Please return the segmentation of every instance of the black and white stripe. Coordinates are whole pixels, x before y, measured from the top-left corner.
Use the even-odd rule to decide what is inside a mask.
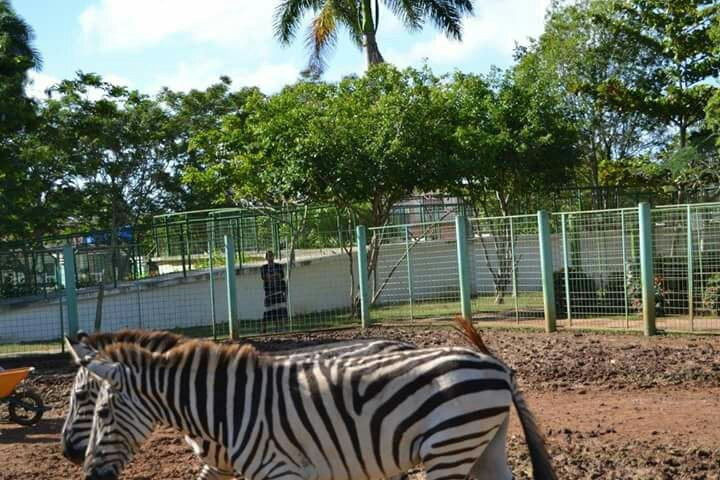
[[[221,347],[208,343],[190,342],[161,355],[130,345],[113,346],[91,360],[93,353],[80,349],[77,354],[87,358],[88,369],[104,381],[97,404],[88,453],[84,467],[88,479],[115,479],[158,422],[175,427],[190,435],[225,446],[234,471],[249,479],[378,479],[398,475],[419,464],[424,464],[428,480],[466,477],[512,479],[505,453],[505,439],[510,405],[516,401],[523,425],[530,430],[531,456],[546,456],[543,444],[509,368],[491,356],[463,348],[420,349],[346,358],[315,360],[287,358],[281,359],[257,354],[252,347]],[[535,478],[556,478],[548,462],[538,462]]]
[[[99,393],[101,382],[95,377],[91,376],[86,368],[79,367],[71,390],[70,405],[61,436],[61,440],[64,456],[75,463],[82,464],[85,459],[85,451],[89,441],[96,400]],[[287,351],[268,352],[278,358],[309,359],[360,356],[383,352],[401,351],[416,348],[413,344],[403,342],[380,339],[357,339],[343,342],[335,342]],[[164,352],[188,339],[166,332],[130,331],[81,336],[83,344],[98,350],[120,342],[134,343],[154,352]],[[197,480],[217,480],[233,478],[232,466],[229,465],[225,449],[214,442],[186,436],[186,441],[204,464]]]

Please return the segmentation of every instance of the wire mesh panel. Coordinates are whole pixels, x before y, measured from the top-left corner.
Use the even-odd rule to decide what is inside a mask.
[[[475,218],[470,220],[471,229],[472,287],[472,308],[474,313],[483,317],[519,320],[544,316],[537,217],[533,215],[526,216]]]
[[[690,304],[688,294],[689,255],[687,237],[690,219],[687,209],[666,208],[652,210],[653,252],[653,292],[658,326],[676,329],[682,329],[683,324],[687,323]]]
[[[657,321],[658,327],[671,330],[689,331],[696,330],[711,330],[720,328],[718,317],[720,310],[720,204],[675,207],[661,207],[653,210],[654,275],[653,290],[655,297]]]
[[[7,254],[2,260],[2,274],[4,279],[0,296],[0,356],[30,353],[54,353],[62,350],[62,338],[67,330],[67,313],[64,292],[63,258],[62,251],[49,249],[24,251],[19,255],[13,255],[12,260]]]
[[[557,316],[571,326],[587,326],[617,328],[641,328],[639,314],[642,310],[641,298],[638,223],[637,209],[618,209],[601,211],[560,213],[553,216],[553,248],[555,254],[554,283]]]
[[[690,312],[691,330],[720,330],[720,204],[692,206],[690,210],[692,255],[690,282],[693,311]]]
[[[370,229],[370,247],[369,258],[371,317],[376,321],[427,319],[452,317],[460,312],[456,236],[454,222],[437,222],[390,226]]]
[[[357,260],[352,232],[348,230],[336,236],[336,244],[311,255],[295,256],[295,262],[289,262],[290,251],[285,259],[274,261],[272,267],[269,263],[254,265],[245,265],[236,278],[237,287],[240,333],[244,335],[325,329],[359,324],[356,269]],[[292,245],[303,246],[303,238],[291,238]]]

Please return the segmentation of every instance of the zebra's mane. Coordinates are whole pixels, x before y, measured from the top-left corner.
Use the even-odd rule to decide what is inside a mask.
[[[113,343],[100,352],[100,358],[106,358],[112,361],[134,365],[146,365],[150,362],[164,366],[172,367],[179,364],[189,355],[199,354],[216,355],[220,364],[227,363],[233,359],[240,358],[255,360],[261,358],[253,345],[249,344],[219,344],[205,340],[186,340],[163,352],[154,352],[136,343]]]
[[[97,333],[81,338],[82,342],[96,349],[104,349],[112,345],[119,343],[125,343],[136,344],[153,349],[162,346],[165,351],[181,344],[187,339],[179,335],[165,331],[154,331],[126,329],[117,332],[107,333]]]

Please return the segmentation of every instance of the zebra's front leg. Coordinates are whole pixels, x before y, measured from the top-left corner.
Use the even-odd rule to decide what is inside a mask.
[[[234,473],[222,471],[208,465],[204,465],[200,473],[196,478],[196,480],[231,480],[235,478]]]
[[[227,450],[218,444],[202,439],[193,438],[189,436],[185,436],[185,440],[204,465],[200,473],[195,480],[230,480],[235,478],[233,469],[228,460]]]

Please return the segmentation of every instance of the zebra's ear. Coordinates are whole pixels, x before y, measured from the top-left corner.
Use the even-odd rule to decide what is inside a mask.
[[[78,366],[86,366],[97,355],[97,351],[90,347],[84,343],[75,341],[66,336],[65,339],[65,344],[71,356],[73,363]]]
[[[86,365],[86,366],[90,373],[101,381],[107,381],[113,389],[118,390],[121,385],[120,377],[122,368],[121,364],[114,362],[110,362],[102,360],[93,360]]]

